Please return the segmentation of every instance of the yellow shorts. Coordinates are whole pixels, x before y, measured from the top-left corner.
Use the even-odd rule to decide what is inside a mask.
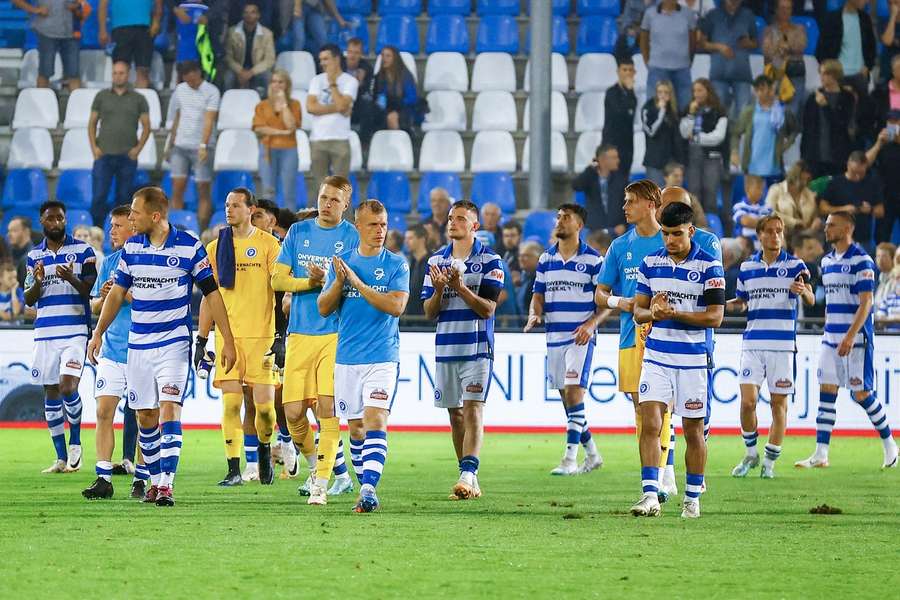
[[[619,390],[628,393],[634,393],[638,392],[642,365],[642,360],[647,336],[650,330],[650,324],[636,325],[635,336],[635,346],[619,350]]]
[[[287,339],[282,400],[283,404],[305,400],[315,399],[319,396],[334,396],[334,369],[336,357],[337,334],[315,335],[289,334]]]
[[[271,367],[264,367],[264,358],[271,348],[274,338],[235,338],[235,346],[237,358],[234,368],[226,374],[220,364],[216,365],[213,385],[220,388],[220,383],[227,381],[238,381],[246,385],[259,384],[274,385],[278,383],[278,377]],[[217,360],[221,357],[224,343],[222,336],[215,336],[215,349]]]

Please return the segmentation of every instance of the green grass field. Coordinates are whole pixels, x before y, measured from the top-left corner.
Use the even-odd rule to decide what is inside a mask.
[[[2,430],[0,436],[0,598],[59,597],[318,597],[484,597],[819,598],[832,594],[889,598],[899,590],[900,470],[881,472],[881,445],[877,439],[835,438],[830,470],[796,471],[791,462],[813,450],[811,438],[788,438],[776,480],[732,479],[729,471],[742,454],[740,438],[712,437],[702,519],[685,523],[680,517],[680,498],[657,519],[635,519],[626,512],[639,493],[635,440],[630,436],[597,436],[606,465],[592,475],[554,479],[547,474],[560,457],[563,436],[489,434],[479,476],[486,496],[472,502],[450,502],[446,497],[456,475],[449,438],[443,434],[392,433],[387,466],[379,491],[383,506],[381,512],[360,516],[349,511],[356,496],[334,499],[324,508],[309,507],[296,495],[297,480],[225,490],[214,485],[224,472],[220,435],[214,431],[186,431],[176,490],[177,506],[167,510],[127,499],[130,478],[115,477],[116,499],[87,503],[79,494],[93,479],[93,431],[84,432],[85,464],[78,474],[40,475],[53,456],[45,430]],[[809,508],[824,503],[843,509],[842,515],[810,515]],[[683,467],[679,464],[679,491],[683,486]]]

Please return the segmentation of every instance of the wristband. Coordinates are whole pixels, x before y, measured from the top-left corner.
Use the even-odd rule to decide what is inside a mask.
[[[611,295],[607,299],[607,304],[608,308],[613,309],[618,307],[618,304],[622,297]]]

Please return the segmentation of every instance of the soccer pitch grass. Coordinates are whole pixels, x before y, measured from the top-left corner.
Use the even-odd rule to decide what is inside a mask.
[[[453,502],[446,499],[457,474],[448,434],[391,433],[388,461],[379,491],[383,509],[367,516],[350,513],[356,495],[331,499],[327,507],[310,507],[295,492],[302,479],[224,489],[214,485],[225,472],[219,432],[186,430],[173,509],[144,505],[127,498],[131,477],[114,477],[114,500],[87,502],[79,494],[93,479],[93,430],[84,431],[85,463],[78,474],[40,475],[53,458],[46,430],[0,430],[0,547],[2,567],[0,598],[146,597],[218,598],[227,597],[529,597],[818,598],[843,593],[857,597],[894,597],[900,587],[897,546],[900,535],[900,470],[881,471],[882,449],[877,438],[835,438],[830,469],[796,471],[791,464],[813,450],[812,438],[788,438],[775,480],[733,479],[729,472],[743,453],[738,436],[715,436],[710,440],[709,489],[702,502],[703,518],[687,522],[679,517],[684,468],[678,464],[679,497],[656,519],[633,519],[627,510],[640,493],[635,440],[631,435],[596,436],[606,466],[587,476],[555,478],[548,474],[561,455],[563,435],[487,435],[480,478],[486,495],[477,501]],[[811,515],[808,509],[824,503],[843,509],[840,515]],[[684,445],[679,439],[679,464]]]

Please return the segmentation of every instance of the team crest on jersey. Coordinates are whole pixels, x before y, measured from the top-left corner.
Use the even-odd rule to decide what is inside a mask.
[[[471,269],[473,273],[480,273],[482,270],[482,266],[480,263],[476,263],[472,265]]]
[[[68,263],[74,263],[77,257],[75,253],[69,253],[65,255],[65,261]]]
[[[575,270],[580,273],[584,273],[586,270],[586,265],[583,263],[579,263],[575,265]]]
[[[106,383],[104,378],[98,378],[96,382],[96,389],[101,390],[105,387]]]
[[[626,260],[632,260],[632,254],[629,250],[627,253],[626,251]]]
[[[342,400],[340,400],[339,403],[339,407],[341,411],[342,412],[346,412],[347,406],[346,402]]]
[[[841,272],[847,274],[845,273],[849,273],[851,269],[851,267],[849,264],[845,264],[841,266]]]
[[[181,393],[180,387],[177,384],[170,383],[163,386],[161,390],[163,394],[174,396],[179,396]]]
[[[746,377],[750,376],[751,372],[752,371],[748,368],[746,368],[742,370],[742,376]]]
[[[379,388],[375,388],[370,394],[370,400],[383,401],[388,401],[388,395],[385,389]]]
[[[693,282],[697,282],[699,281],[701,276],[699,272],[695,271],[690,271],[692,272],[689,272],[687,277],[689,281]]]
[[[645,382],[642,382],[639,387],[639,392],[640,394],[644,394],[648,392],[649,390],[649,384]]]
[[[442,393],[441,390],[437,389],[435,389],[434,392],[434,397],[436,401],[440,401],[442,397]]]
[[[376,279],[376,280],[380,281],[384,276],[384,269],[379,267],[374,270],[374,275]]]
[[[66,367],[72,369],[81,369],[83,364],[79,361],[74,359],[71,359],[66,362]]]
[[[343,251],[344,247],[344,242],[340,240],[337,240],[334,245],[334,249],[335,253],[339,253]]]
[[[133,391],[129,391],[128,398],[129,402],[134,403],[136,400],[136,393]]]
[[[310,242],[307,238],[306,240],[304,240],[303,246],[307,248],[310,246]]]
[[[784,379],[780,379],[775,382],[775,387],[780,388],[790,388],[791,384],[790,380]]]
[[[166,262],[169,267],[175,267],[179,264],[179,260],[177,256],[169,256]]]
[[[40,370],[36,368],[34,368],[33,370],[32,368],[31,374],[33,378],[38,378],[40,375]]]
[[[257,252],[256,248],[252,247],[251,247],[246,250],[246,254],[248,258],[252,258],[256,256]]]
[[[779,278],[783,278],[787,276],[788,272],[787,269],[782,267],[777,270],[777,275]]]

